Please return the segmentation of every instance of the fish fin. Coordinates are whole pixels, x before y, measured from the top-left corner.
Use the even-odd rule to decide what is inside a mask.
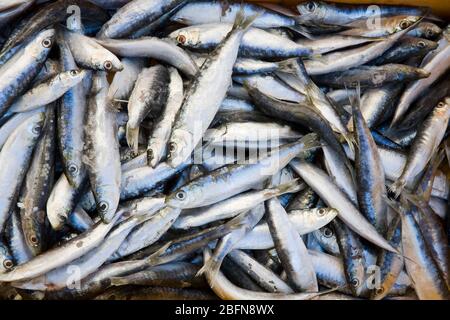
[[[126,136],[127,142],[129,146],[133,151],[136,155],[138,152],[139,143],[138,145],[139,136],[139,127],[137,128],[131,128],[127,123],[126,130]]]
[[[418,188],[419,192],[418,195],[422,197],[425,201],[429,201],[432,193],[434,180],[437,173],[437,170],[440,165],[446,156],[444,148],[442,148],[433,156],[428,165],[428,167],[425,171],[425,177],[421,178],[423,179],[423,178],[427,179],[427,176],[430,169],[431,171],[431,175],[428,179],[427,185],[425,190]]]
[[[160,248],[148,257],[147,256],[147,260],[150,264],[155,262],[172,244],[173,242],[171,241],[169,241]]]
[[[313,133],[309,133],[300,139],[300,140],[304,145],[304,147],[302,151],[307,151],[305,150],[313,149],[317,148],[321,146],[321,143],[319,138],[317,134]]]
[[[210,260],[205,261],[201,269],[196,273],[195,277],[199,277],[205,274],[208,274],[211,279],[215,279],[218,272],[219,272],[222,261],[217,259],[213,256],[208,259]],[[211,287],[213,287],[215,283],[210,283]]]
[[[396,199],[397,198],[398,198],[403,191],[403,190],[406,185],[406,181],[402,178],[400,176],[400,178],[388,187],[388,190],[393,193],[394,193]]]
[[[272,188],[271,189],[269,193],[272,196],[279,196],[286,193],[292,193],[299,192],[304,186],[304,184],[298,178]]]
[[[242,4],[241,7],[239,11],[237,12],[235,20],[233,26],[232,30],[247,30],[252,25],[256,18],[258,18],[261,14],[262,13],[258,13],[247,18],[245,16],[244,7]]]
[[[308,39],[313,40],[315,40],[315,36],[310,32],[306,26],[301,24],[301,22],[298,17],[293,17],[296,22],[295,25],[285,27],[292,31],[305,37]]]
[[[127,279],[123,277],[113,277],[111,278],[110,279],[110,285],[113,286],[120,286],[127,285],[129,283]]]
[[[293,59],[289,59],[281,61],[277,63],[278,67],[278,71],[290,74],[296,74],[296,70],[294,64],[295,58],[291,58]]]

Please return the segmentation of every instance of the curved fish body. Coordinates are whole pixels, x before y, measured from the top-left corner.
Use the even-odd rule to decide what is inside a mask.
[[[12,208],[16,200],[29,166],[34,148],[41,134],[44,123],[45,116],[42,112],[34,115],[27,119],[13,131],[5,143],[0,153],[0,163],[2,163],[2,168],[0,171],[0,187],[2,191],[0,199],[0,230],[3,230]]]
[[[270,176],[274,174],[284,167],[305,148],[309,148],[316,143],[315,136],[309,135],[296,142],[284,145],[270,152],[264,157],[249,164],[237,164],[227,165],[213,171],[206,175],[201,176],[191,181],[184,186],[176,190],[167,197],[167,205],[187,209],[210,205],[250,189]]]
[[[359,85],[362,87],[379,87],[386,84],[393,83],[406,82],[426,78],[430,76],[430,72],[424,69],[412,67],[407,65],[397,64],[387,64],[380,66],[360,66],[345,71],[330,73],[326,75],[315,77],[316,81],[321,84],[337,88],[342,88],[349,87],[354,88]]]
[[[143,121],[150,113],[159,114],[166,104],[169,93],[167,89],[167,85],[170,79],[170,75],[168,69],[160,64],[149,68],[144,68],[139,75],[137,79],[133,90],[130,96],[128,104],[128,121],[126,127],[126,135],[128,144],[132,150],[136,153],[138,152],[138,144],[140,127]]]
[[[8,236],[8,243],[15,265],[20,265],[27,262],[33,258],[34,256],[30,250],[25,239],[22,227],[18,210],[12,209],[11,215],[7,225],[6,224],[6,229]]]
[[[400,208],[402,224],[402,242],[403,252],[406,258],[405,263],[406,269],[414,284],[414,288],[420,300],[448,300],[450,295],[448,287],[441,275],[438,267],[432,256],[417,222],[414,218],[413,214],[410,209],[404,208]]]
[[[296,40],[296,43],[308,48],[312,50],[312,55],[320,55],[334,51],[370,42],[379,41],[379,39],[372,39],[368,37],[356,36],[351,36],[336,34],[330,34],[332,35],[320,36],[315,36],[314,39],[309,39],[303,38]]]
[[[337,51],[324,55],[319,59],[315,60],[314,59],[305,61],[305,67],[309,75],[319,75],[346,70],[350,68],[362,65],[378,57],[393,46],[404,34],[410,30],[413,26],[389,36],[384,40],[371,43],[353,49]]]
[[[246,57],[266,59],[275,58],[288,58],[306,56],[312,54],[310,49],[289,39],[273,34],[261,29],[255,28],[249,28],[243,37],[239,50],[239,56]],[[213,24],[208,24],[191,26],[176,30],[168,36],[184,47],[195,49],[209,50],[213,49],[219,45],[233,28],[233,24],[229,23],[217,23]]]
[[[82,34],[68,30],[63,30],[63,37],[67,43],[78,66],[88,69],[91,69],[101,71],[115,71],[115,72],[123,70],[123,65],[117,56],[116,56],[106,48],[100,45],[97,41]]]
[[[289,183],[266,189],[260,191],[258,190],[246,192],[206,207],[184,211],[174,224],[173,228],[186,229],[204,225],[214,221],[230,218],[247,211],[253,208],[259,204],[273,197],[279,196],[285,193],[294,192],[298,187],[297,181],[293,183]]]
[[[315,208],[313,209],[297,210],[289,211],[288,214],[289,220],[299,234],[301,236],[314,231],[324,226],[336,217],[338,213],[337,210],[330,208]],[[261,223],[254,227],[235,247],[236,249],[249,250],[260,250],[269,249],[274,247],[274,243],[269,230],[267,223]]]
[[[438,48],[427,55],[423,61],[421,67],[428,72],[430,72],[430,76],[424,79],[420,79],[409,84],[408,86],[402,94],[394,115],[391,125],[392,126],[401,120],[401,119],[409,109],[410,105],[442,75],[449,69],[450,63],[450,43],[449,45],[450,30],[446,30],[443,35],[442,39],[438,42],[439,44]]]
[[[154,168],[156,167],[167,153],[167,144],[169,140],[171,131],[177,114],[181,107],[183,100],[184,92],[182,79],[178,72],[175,68],[169,68],[169,82],[167,102],[160,117],[159,118],[149,138],[147,150],[147,156],[148,164]]]
[[[363,4],[349,4],[331,3],[323,1],[308,1],[296,6],[300,14],[300,21],[307,23],[318,23],[336,25],[346,25],[357,20],[368,20],[373,19],[374,14],[378,17],[386,17],[402,15],[415,16],[423,16],[427,11],[427,7],[392,6],[388,5],[377,5],[376,8],[372,6]]]
[[[356,154],[355,159],[357,190],[358,201],[361,212],[377,230],[380,235],[385,235],[387,227],[387,205],[385,201],[386,193],[384,169],[379,155],[377,146],[374,141],[369,128],[366,123],[360,110],[361,103],[358,96],[352,107],[353,119],[353,125],[355,134],[356,146]]]
[[[381,65],[389,63],[399,63],[403,62],[409,58],[414,57],[421,56],[425,56],[429,52],[437,48],[438,44],[433,41],[421,38],[417,38],[408,36],[404,36],[406,37],[401,38],[398,43],[388,50],[381,56],[370,62],[370,64],[377,65]]]
[[[34,14],[24,19],[24,23],[19,24],[14,30],[12,35],[3,46],[1,54],[2,55],[19,44],[24,42],[29,38],[50,26],[66,20],[73,12],[67,10],[68,6],[75,5],[80,8],[81,17],[84,19],[102,21],[106,21],[108,16],[106,12],[89,1],[79,0],[61,0],[44,6]]]
[[[183,103],[176,119],[169,141],[169,152],[167,161],[171,166],[175,167],[186,160],[200,141],[203,135],[213,120],[231,84],[232,69],[236,61],[240,44],[245,33],[252,23],[253,18],[248,18],[248,20],[241,14],[237,18],[233,27],[226,37],[204,63],[190,85],[186,92]]]
[[[99,44],[119,56],[133,58],[152,58],[169,64],[173,66],[189,77],[195,76],[199,68],[189,54],[179,47],[171,39],[161,39],[154,37],[143,37],[138,39],[125,39],[121,40],[107,39],[95,39]]]
[[[318,286],[316,277],[313,266],[308,254],[305,244],[298,233],[290,222],[287,213],[276,198],[267,201],[266,205],[266,209],[268,213],[267,219],[267,223],[274,242],[277,254],[286,273],[287,277],[297,290],[301,291],[314,292],[318,292]]]
[[[104,24],[96,36],[99,38],[125,38],[131,35],[135,31],[148,24],[150,24],[158,19],[161,15],[179,5],[184,0],[157,0],[153,1],[143,0],[135,0],[126,4],[122,7],[118,9],[111,19]]]
[[[57,126],[58,130],[57,141],[66,177],[70,183],[75,188],[79,188],[86,176],[86,170],[82,160],[84,143],[84,130],[79,129],[84,126],[87,104],[87,91],[83,83],[79,83],[68,90],[63,96],[57,105]],[[78,68],[69,47],[65,41],[58,41],[60,52],[60,63],[63,71],[73,70]],[[92,73],[88,71],[84,81],[91,82]]]
[[[128,100],[138,77],[145,65],[145,60],[142,58],[123,58],[122,60],[123,70],[115,74],[112,82],[110,85],[108,93],[108,100],[111,105],[117,104],[115,103],[119,102],[114,100]]]
[[[49,106],[45,116],[45,123],[41,137],[35,148],[29,169],[25,178],[19,198],[21,223],[26,243],[34,256],[38,255],[45,249],[46,239],[46,215],[45,213],[46,203],[53,185],[54,175],[55,147],[55,136],[56,132],[55,113],[53,106]]]
[[[437,149],[443,138],[450,118],[450,98],[447,97],[444,101],[442,101],[435,107],[433,111],[424,122],[421,126],[414,140],[409,152],[405,166],[400,176],[390,188],[397,196],[401,193],[405,186],[411,188],[410,182],[414,183],[415,180],[424,169]]]
[[[108,83],[104,72],[97,72],[93,78],[93,84],[86,117],[87,121],[85,128],[85,153],[83,159],[85,163],[96,202],[98,211],[104,222],[109,223],[116,212],[120,197],[121,169],[119,146],[117,135],[116,114],[108,109],[107,102]]]
[[[363,238],[384,249],[394,253],[398,253],[396,249],[391,246],[364,217],[361,213],[346,196],[332,181],[325,172],[311,164],[295,159],[290,164],[297,174],[312,188],[313,188],[323,201],[329,206],[338,210],[340,219],[351,229]]]
[[[30,111],[41,106],[52,103],[62,96],[71,88],[81,82],[86,75],[87,71],[70,70],[59,74],[47,81],[31,89],[16,100],[13,105],[9,108],[8,112],[23,112]]]
[[[55,32],[54,29],[50,29],[41,32],[29,43],[21,49],[3,65],[0,68],[0,115],[4,114],[15,98],[24,92],[32,81],[34,77],[38,74],[42,67],[52,46]]]

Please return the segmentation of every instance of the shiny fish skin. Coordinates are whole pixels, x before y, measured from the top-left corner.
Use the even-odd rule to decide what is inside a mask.
[[[68,30],[62,30],[63,36],[69,47],[77,64],[81,67],[102,71],[119,71],[123,70],[123,66],[120,60],[112,53],[99,44],[93,39],[78,33]]]
[[[128,121],[126,127],[126,133],[127,143],[136,154],[138,151],[139,129],[143,120],[151,113],[160,113],[164,105],[166,104],[168,96],[167,84],[169,83],[170,77],[168,69],[160,64],[152,67],[142,69],[142,70],[137,79],[133,90],[131,93],[128,104]]]
[[[39,255],[45,249],[46,239],[46,216],[45,211],[46,203],[53,185],[54,175],[55,149],[55,136],[56,132],[55,113],[53,106],[49,106],[45,115],[45,123],[41,137],[35,148],[30,166],[24,180],[18,202],[20,213],[21,223],[25,240],[30,250],[34,256]]]
[[[40,70],[52,46],[55,32],[55,29],[50,29],[41,32],[28,44],[20,50],[6,63],[0,68],[0,105],[0,115],[4,114],[17,96],[25,91],[27,87]]]
[[[311,54],[311,50],[308,48],[292,41],[257,28],[249,28],[243,37],[239,50],[239,56],[246,57],[267,59],[274,58],[289,58],[294,57],[307,56]],[[173,32],[168,36],[183,46],[192,49],[213,49],[222,42],[227,35],[232,30],[233,24],[217,23],[215,24],[208,24],[192,26],[180,29]]]
[[[109,223],[113,217],[117,209],[120,197],[121,166],[120,163],[119,144],[117,138],[117,127],[115,114],[108,109],[107,102],[107,96],[108,86],[105,73],[101,72],[97,72],[93,78],[92,95],[88,103],[87,120],[85,128],[85,152],[83,160],[86,166],[99,213],[105,222]],[[108,144],[104,143],[108,140]]]
[[[102,28],[96,36],[100,38],[123,38],[128,36],[133,32],[145,25],[154,22],[161,14],[170,10],[182,2],[182,0],[173,0],[165,1],[159,0],[150,2],[147,0],[135,0],[126,4],[117,11],[110,20],[103,25]]]
[[[45,117],[43,112],[34,115],[26,120],[14,130],[6,141],[0,152],[0,161],[2,164],[2,170],[0,170],[0,181],[2,190],[4,190],[1,195],[0,202],[0,230],[3,230],[5,224],[18,193],[29,166],[33,150],[41,133]]]
[[[84,130],[79,130],[79,128],[84,126],[87,107],[87,92],[83,83],[79,83],[68,90],[59,101],[56,108],[57,116],[57,126],[58,132],[57,137],[57,141],[63,164],[66,177],[74,188],[79,188],[83,181],[86,175],[86,169],[82,161],[84,142]],[[67,43],[59,40],[58,44],[60,51],[60,63],[63,70],[66,71],[77,69],[78,67]],[[91,82],[92,78],[92,72],[88,70],[83,81]]]
[[[243,37],[245,33],[253,21],[253,18],[246,19],[241,13],[238,17],[232,29],[214,52],[205,62],[190,85],[186,92],[183,103],[176,119],[169,141],[169,146],[168,163],[173,167],[177,166],[188,158],[201,138],[199,135],[204,133],[212,121],[222,102],[231,83],[232,68],[237,58],[238,50]],[[214,88],[212,93],[210,88]]]
[[[176,116],[182,104],[183,98],[183,84],[182,79],[177,70],[173,68],[169,68],[169,74],[170,82],[169,82],[167,102],[161,115],[148,141],[147,154],[148,164],[155,168],[157,165],[167,153],[167,143],[170,137],[170,133],[172,129]]]
[[[122,40],[104,39],[103,40],[95,39],[99,44],[118,55],[123,57],[138,58],[153,58],[169,64],[175,67],[188,76],[193,77],[197,73],[198,68],[192,58],[184,50],[180,48],[172,41],[168,39],[161,39],[154,37],[145,37],[137,39],[126,39]]]

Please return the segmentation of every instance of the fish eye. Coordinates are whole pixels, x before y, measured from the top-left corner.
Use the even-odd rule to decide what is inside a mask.
[[[173,143],[169,143],[169,152],[174,152],[176,149],[176,144],[172,142]]]
[[[319,216],[323,216],[326,212],[326,210],[322,208],[321,208],[317,211]]]
[[[48,38],[46,40],[45,38],[42,42],[42,46],[46,48],[50,48],[52,45],[52,40]]]
[[[445,103],[443,102],[439,102],[437,106],[439,108],[441,108],[445,106]]]
[[[76,70],[71,70],[70,73],[71,76],[76,76],[78,73],[78,71]]]
[[[39,245],[38,244],[38,240],[36,236],[35,235],[31,235],[29,238],[29,241],[35,246]]]
[[[384,293],[384,288],[382,287],[378,288],[377,288],[375,292],[376,292],[377,295],[380,295]]]
[[[184,191],[180,191],[176,193],[176,197],[177,199],[182,201],[185,200],[186,196],[186,193]]]
[[[105,61],[103,65],[106,70],[111,70],[113,67],[113,65],[111,61],[107,60],[108,61]]]
[[[8,259],[6,259],[5,261],[4,259],[3,266],[7,269],[11,269],[14,265],[12,261]]]
[[[354,287],[358,287],[360,283],[358,279],[354,278],[351,280],[351,285]]]
[[[419,41],[417,45],[418,45],[419,48],[424,48],[426,45],[424,41]]]
[[[180,44],[184,44],[186,41],[187,40],[185,35],[179,34],[176,38],[177,42],[182,43]]]
[[[433,37],[434,35],[434,33],[432,29],[427,29],[426,32],[426,36],[429,37]]]
[[[78,167],[74,164],[70,164],[68,167],[68,169],[69,173],[74,174],[77,172],[78,172]]]
[[[109,206],[107,202],[102,201],[102,202],[99,203],[98,207],[100,212],[106,212],[108,210]]]
[[[40,126],[34,126],[32,129],[32,133],[33,133],[37,135],[41,133],[42,131],[42,127]]]
[[[399,25],[402,30],[408,28],[410,26],[410,22],[407,20],[402,20]]]
[[[333,233],[331,229],[329,228],[324,228],[322,234],[323,232],[323,235],[327,238],[331,238],[333,235]]]
[[[312,12],[316,9],[317,5],[314,3],[316,2],[310,1],[312,2],[308,2],[306,5],[306,9],[310,12]]]

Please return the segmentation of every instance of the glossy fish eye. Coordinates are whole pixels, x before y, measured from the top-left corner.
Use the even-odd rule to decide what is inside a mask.
[[[351,285],[354,287],[358,287],[360,283],[358,279],[354,278],[351,280]]]
[[[379,295],[383,294],[384,292],[384,288],[382,287],[376,289],[376,294]]]
[[[323,216],[326,212],[326,210],[322,208],[321,208],[317,211],[319,216]]]
[[[169,152],[174,152],[176,149],[176,144],[174,143],[169,143]]]
[[[186,41],[186,37],[184,35],[180,34],[176,37],[177,42],[182,43],[180,44],[184,44]]]
[[[426,31],[426,35],[429,39],[430,38],[434,36],[434,33],[432,29],[427,29]]]
[[[38,242],[38,240],[36,236],[35,235],[31,235],[29,238],[29,241],[35,246],[37,246]]]
[[[402,20],[399,25],[402,30],[403,30],[409,27],[410,26],[410,22],[407,20]]]
[[[8,259],[6,260],[4,260],[3,264],[4,268],[9,269],[11,269],[14,265],[12,261]]]
[[[306,9],[310,12],[313,12],[316,8],[316,6],[315,2],[311,1],[312,2],[308,2],[306,5]]]
[[[437,106],[439,108],[441,108],[445,106],[445,103],[443,102],[439,102]]]
[[[426,45],[424,41],[419,41],[417,45],[418,45],[419,48],[424,48]]]
[[[112,62],[107,60],[108,61],[105,61],[103,65],[105,69],[106,70],[110,70],[114,67],[113,66]]]
[[[52,45],[52,40],[48,38],[46,40],[45,38],[42,42],[42,46],[46,48],[50,48]]]
[[[322,234],[323,232],[323,234],[326,238],[330,238],[334,235],[333,234],[332,230],[328,228],[324,228]]]
[[[108,203],[107,203],[103,201],[99,203],[98,207],[100,212],[104,212],[103,213],[107,211],[109,207]]]
[[[71,76],[76,76],[78,73],[78,71],[76,70],[71,70],[70,73]]]
[[[78,171],[78,167],[76,165],[72,164],[71,163],[68,167],[68,169],[69,173],[74,174]]]
[[[40,126],[35,126],[32,128],[32,132],[37,135],[41,133],[42,131],[42,127]]]
[[[184,191],[180,191],[176,193],[176,197],[177,199],[182,201],[185,200],[186,196],[186,193]]]

